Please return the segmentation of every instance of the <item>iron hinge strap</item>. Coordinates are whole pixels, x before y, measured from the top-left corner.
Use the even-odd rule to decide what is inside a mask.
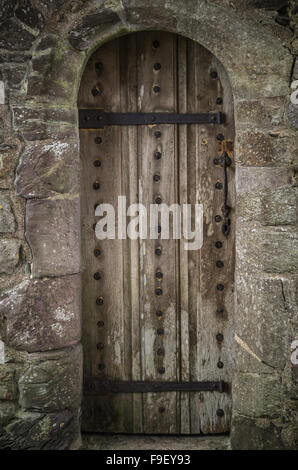
[[[167,124],[221,124],[223,121],[223,116],[221,112],[213,113],[196,113],[198,114],[184,113],[158,112],[154,113],[116,113],[106,112],[102,109],[79,109],[79,129],[97,129],[104,128],[104,126],[129,125],[144,125]]]
[[[228,384],[222,381],[189,382],[154,381],[151,382],[147,381],[133,381],[111,380],[105,380],[95,377],[84,377],[84,392],[88,395],[96,395],[110,393],[144,393],[167,392],[183,392],[216,391],[222,393],[228,391]]]

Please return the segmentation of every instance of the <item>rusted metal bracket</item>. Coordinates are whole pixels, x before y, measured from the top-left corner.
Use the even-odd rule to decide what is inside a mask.
[[[207,113],[189,114],[165,112],[147,113],[114,113],[106,112],[102,109],[79,109],[79,129],[100,129],[105,127],[103,126],[113,126],[118,125],[122,126],[126,125],[145,125],[168,124],[221,124],[223,121],[223,116],[221,112],[213,113]]]
[[[222,381],[191,382],[151,381],[153,382],[145,381],[115,381],[105,380],[95,377],[84,378],[84,393],[87,395],[96,395],[110,393],[144,393],[167,392],[175,392],[179,391],[183,392],[192,391],[216,391],[222,393],[228,391],[228,384]]]

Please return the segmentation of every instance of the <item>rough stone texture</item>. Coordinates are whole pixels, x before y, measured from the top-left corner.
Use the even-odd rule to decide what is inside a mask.
[[[290,131],[279,130],[269,131],[243,130],[238,133],[236,143],[236,158],[238,163],[244,166],[289,166],[297,163],[298,159],[297,148],[297,137]]]
[[[0,299],[0,318],[5,316],[5,343],[12,347],[30,352],[57,349],[76,343],[80,340],[80,279],[78,275],[60,278],[37,280],[26,280],[11,291],[6,292]]]
[[[27,198],[43,198],[65,193],[79,193],[79,159],[74,157],[79,156],[78,144],[75,142],[52,141],[45,144],[38,143],[27,146],[17,170],[16,187],[17,194]]]
[[[16,403],[11,401],[3,401],[1,402],[0,413],[0,434],[2,431],[4,426],[8,424],[14,417],[16,413],[17,407]]]
[[[230,442],[228,437],[224,436],[160,436],[120,435],[107,435],[91,434],[82,434],[83,445],[82,450],[130,450],[134,450],[138,451],[143,450],[185,450],[183,451],[192,450],[196,451],[203,450],[230,450]]]
[[[0,365],[0,400],[14,400],[17,396],[17,391],[15,381],[15,371],[13,366],[11,365]]]
[[[82,368],[82,347],[79,345],[75,347],[59,351],[46,353],[30,354],[28,360],[28,366],[19,380],[19,390],[20,394],[19,401],[20,405],[25,409],[41,411],[46,412],[67,409],[75,409],[80,406],[81,398]]]
[[[281,382],[278,376],[267,374],[262,375],[253,373],[239,373],[234,375],[233,386],[233,393],[237,397],[234,401],[234,411],[242,415],[252,417],[264,417],[275,418],[279,416],[281,404]]]
[[[16,227],[15,218],[11,208],[11,205],[9,201],[6,197],[2,196],[0,196],[0,233],[12,233],[15,231]]]
[[[236,328],[236,333],[254,354],[266,365],[271,366],[268,368],[260,367],[259,361],[244,347],[238,347],[236,368],[246,372],[259,370],[272,372],[272,368],[276,368],[283,369],[288,357],[288,346],[289,342],[288,333],[288,306],[285,302],[283,283],[282,279],[257,279],[253,271],[250,275],[239,275],[236,279],[238,288],[236,304],[237,317]]]
[[[0,448],[10,450],[62,450],[69,449],[74,439],[78,432],[78,418],[73,412],[66,410],[63,411],[45,414],[46,413],[20,412],[14,420],[9,423],[0,437]]]
[[[21,244],[20,241],[12,239],[13,240],[0,240],[0,274],[12,274],[19,261],[20,248]]]
[[[235,146],[237,198],[237,270],[236,289],[238,308],[235,320],[238,337],[236,363],[241,378],[234,390],[233,401],[249,413],[279,415],[273,418],[257,418],[234,412],[232,431],[232,448],[259,449],[297,448],[297,424],[296,369],[290,361],[290,344],[297,336],[297,249],[295,205],[295,192],[298,186],[297,115],[290,101],[290,84],[298,75],[292,54],[298,53],[298,14],[295,0],[289,0],[289,10],[284,11],[280,0],[224,0],[153,1],[141,0],[86,1],[52,0],[20,1],[0,0],[0,78],[5,84],[5,104],[0,106],[0,191],[7,193],[0,195],[0,231],[10,243],[12,232],[22,243],[22,255],[13,275],[2,274],[0,282],[3,286],[9,277],[10,286],[17,285],[1,302],[5,307],[0,318],[0,331],[5,330],[13,347],[5,344],[5,359],[12,373],[20,365],[25,368],[21,402],[24,406],[42,408],[44,403],[51,408],[50,390],[63,386],[51,376],[49,365],[59,363],[60,359],[45,360],[47,371],[44,376],[41,362],[28,362],[28,352],[15,349],[23,346],[28,351],[65,347],[69,341],[77,341],[79,301],[76,296],[77,276],[64,276],[79,271],[79,212],[76,198],[78,153],[74,152],[73,169],[69,165],[72,146],[78,143],[76,108],[77,92],[82,71],[89,56],[103,42],[135,30],[156,29],[175,32],[196,40],[210,50],[225,67],[233,89],[237,140]],[[79,428],[78,416],[69,411],[30,413],[15,404],[20,390],[10,389],[7,380],[6,399],[0,401],[1,448],[55,449],[71,447]],[[28,280],[30,256],[24,237],[24,200],[13,195],[15,170],[19,163],[16,185],[18,196],[41,199],[27,202],[26,229],[33,256],[33,276],[63,276],[58,279]],[[244,394],[250,387],[250,374],[254,374],[253,389],[258,391],[258,398],[249,395],[245,404]],[[61,154],[51,145],[69,145],[69,149]],[[34,383],[34,367],[45,384]],[[66,309],[72,320],[62,319],[60,308]],[[250,351],[258,355],[262,362],[253,357]],[[11,382],[15,384],[18,377],[16,372]],[[40,386],[38,394],[31,391]],[[263,406],[264,397],[270,398]],[[276,384],[280,378],[280,389]],[[64,400],[68,392],[64,389]]]
[[[265,226],[295,225],[297,222],[297,189],[289,185],[285,185],[275,188],[277,189],[265,189],[262,191],[255,191],[245,192],[239,195],[237,202],[237,211],[241,216],[241,220],[259,222]]]
[[[297,272],[298,264],[298,238],[296,228],[290,228],[286,231],[277,228],[269,227],[263,228],[254,223],[245,222],[241,220],[237,220],[238,234],[238,239],[236,242],[236,248],[238,256],[238,269],[243,271],[243,273],[247,272],[280,273],[293,273]]]
[[[276,427],[267,419],[255,419],[239,415],[235,413],[232,420],[231,444],[233,449],[242,450],[280,450],[284,448],[280,436],[280,429]]]
[[[52,47],[48,48],[46,43],[45,49],[37,46],[32,58],[31,67],[31,72],[28,77],[28,81],[27,96],[28,100],[40,103],[45,103],[52,104],[53,100],[57,103],[64,103],[68,105],[75,104],[76,97],[75,94],[80,77],[78,73],[83,58],[80,53],[74,53],[67,44],[62,42],[59,37],[51,35],[50,38],[53,43]],[[67,62],[67,67],[63,66]],[[71,60],[68,59],[71,55]]]
[[[21,134],[26,141],[36,141],[48,139],[67,141],[70,139],[77,139],[78,132],[77,125],[77,110],[66,108],[42,108],[26,107],[22,108],[16,107],[13,110],[13,120],[14,126]]]
[[[32,251],[33,259],[32,273],[34,277],[51,276],[55,276],[78,273],[80,268],[80,241],[79,237],[80,229],[78,222],[80,220],[79,201],[78,196],[71,199],[54,199],[28,200],[26,208],[26,238]]]

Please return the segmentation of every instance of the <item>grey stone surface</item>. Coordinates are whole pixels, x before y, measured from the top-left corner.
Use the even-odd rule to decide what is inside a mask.
[[[19,404],[25,409],[36,410],[46,412],[67,409],[75,409],[80,406],[81,398],[82,370],[82,349],[80,345],[55,352],[30,354],[28,358],[28,365],[19,380]]]
[[[79,147],[77,142],[50,141],[45,144],[41,143],[33,144],[27,146],[22,156],[21,161],[17,169],[16,186],[16,190],[17,194],[27,198],[31,198],[35,197],[40,198],[66,193],[79,193]]]
[[[25,29],[16,19],[10,18],[5,21],[1,24],[0,39],[0,48],[5,49],[12,51],[15,50],[20,51],[24,51],[30,48],[35,38],[33,34]]]
[[[0,240],[0,274],[12,274],[19,261],[20,248],[21,244],[19,240],[11,239],[6,240]]]
[[[55,276],[78,273],[80,269],[80,202],[78,197],[72,198],[31,200],[27,201],[26,210],[26,238],[32,251],[33,258],[32,273],[34,277],[51,276]]]
[[[277,375],[249,373],[236,373],[233,378],[233,395],[235,396],[233,404],[234,411],[241,415],[252,417],[261,417],[274,418],[279,416],[281,407],[281,378]]]
[[[230,450],[230,444],[229,437],[225,436],[169,436],[156,436],[124,435],[115,435],[109,436],[94,434],[83,434],[82,438],[83,442],[82,449],[85,450],[141,450],[185,450]]]
[[[11,290],[2,295],[0,299],[0,318],[5,317],[5,340],[6,344],[17,349],[28,351],[44,351],[61,348],[79,342],[81,333],[80,308],[80,275],[75,275],[59,278],[36,280],[26,280]]]
[[[17,405],[15,402],[9,401],[3,401],[5,400],[1,401],[0,410],[0,434],[4,427],[5,426],[13,419],[16,413],[17,409]]]
[[[236,317],[235,331],[238,337],[244,342],[246,346],[240,346],[236,352],[236,369],[244,371],[260,371],[272,372],[272,368],[282,369],[285,365],[286,361],[289,357],[288,348],[289,341],[288,334],[288,305],[285,301],[283,283],[283,279],[257,279],[254,271],[248,275],[241,274],[236,277],[237,292],[236,305],[237,319]],[[259,361],[264,363],[260,365]]]
[[[269,273],[296,273],[298,265],[298,240],[296,231],[293,226],[286,231],[281,228],[267,227],[263,227],[258,224],[251,222],[245,222],[239,218],[237,222],[238,237],[236,239],[236,246],[238,270],[243,270],[243,274],[250,272]]]
[[[15,379],[15,369],[13,365],[1,364],[0,365],[0,400],[13,400],[17,398],[17,389]]]
[[[32,71],[28,76],[27,97],[31,102],[46,103],[50,104],[54,103],[64,103],[69,106],[71,104],[75,105],[77,89],[80,76],[78,72],[81,68],[84,58],[82,53],[72,51],[70,46],[62,41],[58,36],[50,35],[50,38],[54,45],[50,48],[42,51],[37,50],[33,53],[32,62]],[[67,67],[63,66],[67,62]]]
[[[279,130],[267,130],[263,131],[251,129],[243,129],[245,130],[238,131],[235,146],[236,151],[235,155],[237,163],[243,166],[264,167],[269,166],[289,166],[295,164],[298,158],[297,151],[297,138],[295,134],[289,131]]]
[[[297,188],[295,188],[291,185],[284,185],[273,189],[267,188],[258,191],[244,192],[238,195],[237,204],[237,211],[241,220],[259,222],[265,226],[274,226],[295,225],[297,221]],[[266,177],[266,171],[264,171],[264,177]]]
[[[7,197],[0,195],[0,233],[12,233],[14,232],[16,228],[16,224],[14,215],[11,208],[11,205]]]
[[[231,445],[233,450],[280,450],[284,448],[280,436],[280,430],[273,425],[268,419],[255,419],[239,415],[235,413],[232,420]]]
[[[0,448],[8,450],[63,450],[70,449],[74,440],[79,431],[79,427],[78,418],[69,410],[57,412],[49,413],[20,412],[15,419],[6,426],[0,436]]]

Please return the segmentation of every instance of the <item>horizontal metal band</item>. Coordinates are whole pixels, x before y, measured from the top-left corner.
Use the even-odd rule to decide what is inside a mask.
[[[164,112],[150,113],[108,113],[101,109],[79,109],[79,129],[96,129],[114,125],[143,125],[166,124],[206,124],[210,123],[217,124],[221,124],[223,120],[222,112],[202,114],[203,113],[195,114],[171,113]]]
[[[184,392],[191,391],[195,392],[202,391],[217,391],[221,393],[228,391],[228,384],[222,381],[190,382],[153,381],[152,382],[146,381],[115,381],[105,380],[95,377],[86,377],[84,380],[84,391],[86,395],[97,395],[109,393],[144,393],[167,392],[178,392],[176,391]]]

